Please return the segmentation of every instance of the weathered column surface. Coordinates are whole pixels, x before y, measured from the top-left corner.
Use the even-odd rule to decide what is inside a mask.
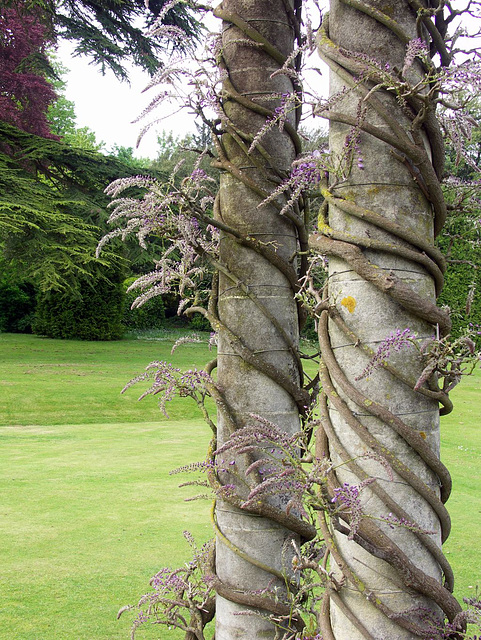
[[[355,485],[374,477],[359,493],[365,516],[357,528],[353,509],[346,508],[347,516],[340,519],[332,545],[336,578],[345,580],[330,601],[330,617],[335,640],[377,639],[402,640],[421,638],[426,616],[439,626],[442,619],[441,606],[453,614],[457,605],[441,584],[443,572],[451,573],[440,551],[442,535],[448,535],[449,519],[440,498],[440,483],[449,484],[449,476],[439,462],[439,409],[435,393],[420,394],[412,389],[423,368],[418,349],[408,343],[387,361],[400,375],[382,366],[361,377],[372,356],[387,338],[407,329],[421,340],[431,337],[442,314],[435,311],[435,277],[442,278],[436,259],[426,260],[425,248],[434,242],[433,194],[422,183],[433,174],[429,137],[424,130],[412,132],[418,103],[400,100],[383,86],[368,96],[368,92],[383,81],[383,72],[398,74],[404,64],[407,40],[416,38],[416,15],[407,1],[384,3],[366,0],[367,11],[361,11],[340,0],[332,0],[320,43],[320,53],[330,66],[329,142],[335,162],[351,152],[352,168],[342,176],[332,172],[326,197],[330,206],[323,230],[328,237],[315,237],[311,244],[329,255],[329,300],[332,312],[321,320],[321,346],[323,353],[323,388],[329,399],[329,409],[324,421],[331,456],[336,466],[334,486]],[[384,519],[416,522],[416,529],[433,533],[419,533],[406,526],[393,526]],[[406,74],[413,81],[422,77],[423,69],[417,60]],[[376,19],[376,11],[383,13],[386,24]],[[422,160],[424,175],[415,180]]]

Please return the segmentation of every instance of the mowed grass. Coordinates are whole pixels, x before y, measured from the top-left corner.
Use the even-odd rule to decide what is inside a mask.
[[[173,362],[176,367],[185,370],[195,366],[200,367],[215,356],[204,343],[192,343],[178,348],[174,355],[170,354],[173,343],[181,334],[167,331],[156,339],[123,340],[116,342],[61,341],[26,335],[0,334],[0,425],[39,425],[130,422],[139,422],[163,419],[156,410],[154,400],[138,402],[138,397],[148,384],[138,385],[121,397],[120,392],[129,380],[143,372],[149,362],[156,360]],[[191,419],[197,417],[196,405],[175,399],[169,406],[169,415],[173,418]]]
[[[149,589],[148,582],[161,566],[181,566],[189,557],[189,548],[181,533],[187,528],[201,544],[211,536],[207,501],[182,502],[193,490],[178,488],[179,476],[168,476],[169,470],[197,458],[205,447],[206,438],[193,421],[175,421],[166,426],[154,423],[135,423],[9,427],[2,428],[2,447],[0,548],[1,588],[0,638],[16,640],[99,639],[129,638],[130,617],[115,621],[120,606],[134,602]],[[169,638],[180,637],[160,632],[151,637]]]
[[[455,406],[453,412],[447,416],[441,418],[441,455],[444,463],[450,471],[453,479],[453,490],[447,506],[452,522],[452,532],[444,546],[444,551],[454,569],[456,580],[455,594],[460,598],[474,595],[477,589],[481,592],[481,370],[479,366],[473,375],[465,378],[450,394]]]
[[[187,528],[201,544],[211,536],[207,501],[184,502],[196,489],[177,487],[182,478],[168,475],[171,469],[203,458],[210,435],[189,399],[176,400],[169,404],[170,421],[161,416],[152,397],[137,403],[137,397],[146,386],[137,386],[120,396],[120,389],[152,360],[170,360],[181,369],[200,367],[213,356],[205,344],[181,346],[171,357],[172,335],[166,335],[164,340],[128,340],[112,343],[57,341],[30,336],[4,334],[0,336],[0,580],[0,639],[11,640],[114,640],[128,638],[132,613],[116,621],[118,608],[135,601],[148,590],[148,581],[161,566],[178,566],[188,559],[190,550],[181,533]],[[448,505],[453,521],[453,532],[445,548],[457,575],[457,596],[470,595],[481,582],[481,491],[481,441],[479,436],[481,375],[479,370],[452,392],[456,410],[442,421],[442,455],[454,478],[454,493]],[[159,626],[139,631],[139,638],[176,640],[183,635]]]
[[[160,413],[153,398],[136,401],[146,384],[120,395],[120,389],[152,360],[173,360],[182,370],[201,365],[213,357],[206,345],[188,345],[169,355],[174,338],[163,340],[133,340],[105,343],[48,340],[32,336],[4,334],[0,336],[0,423],[0,550],[0,638],[7,640],[108,640],[128,638],[132,614],[115,620],[120,606],[134,603],[149,590],[149,580],[162,566],[179,567],[190,557],[190,549],[181,532],[188,529],[201,544],[212,536],[208,501],[184,502],[196,489],[177,487],[186,477],[168,475],[172,469],[204,458],[210,434],[191,401],[174,399],[169,405],[170,421]],[[177,639],[183,635],[156,626],[139,637]]]

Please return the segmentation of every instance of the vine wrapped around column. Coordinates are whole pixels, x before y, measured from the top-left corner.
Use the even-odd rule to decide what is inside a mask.
[[[303,375],[298,355],[299,315],[294,297],[299,276],[305,269],[305,257],[298,263],[296,256],[300,248],[307,251],[307,239],[302,212],[298,207],[285,216],[278,216],[282,205],[276,202],[263,203],[288,173],[300,147],[296,132],[300,96],[289,67],[294,69],[295,59],[291,60],[297,30],[298,6],[288,2],[226,0],[214,11],[223,21],[220,65],[224,72],[221,124],[223,135],[217,142],[218,166],[222,171],[216,219],[236,230],[240,237],[227,232],[221,235],[219,261],[221,265],[217,298],[217,317],[213,319],[219,335],[218,362],[218,383],[222,390],[227,411],[218,410],[218,449],[225,464],[237,470],[222,480],[236,486],[236,497],[218,500],[216,516],[217,540],[217,570],[216,639],[231,638],[238,632],[251,637],[274,637],[276,630],[269,615],[289,616],[288,586],[293,552],[288,541],[302,534],[312,537],[315,532],[283,508],[289,496],[274,495],[264,500],[248,501],[248,496],[270,464],[267,458],[263,463],[261,450],[245,445],[250,456],[240,456],[244,448],[231,444],[232,431],[248,427],[259,420],[274,423],[288,436],[300,431],[300,417],[310,403],[309,394],[301,388]]]
[[[332,0],[329,16],[325,18],[319,40],[319,52],[331,70],[330,98],[321,115],[330,121],[330,148],[334,161],[342,156],[347,146],[354,150],[348,176],[332,175],[323,188],[324,202],[317,233],[309,240],[311,248],[329,257],[328,306],[320,318],[319,335],[322,355],[321,378],[324,396],[321,411],[323,437],[336,470],[330,474],[330,493],[345,504],[345,512],[323,524],[340,589],[326,593],[324,624],[325,638],[346,639],[411,638],[434,637],[442,628],[444,615],[452,621],[461,608],[452,595],[453,575],[440,547],[449,534],[450,520],[444,504],[450,493],[450,475],[439,460],[439,401],[449,410],[450,402],[432,377],[417,385],[423,370],[422,356],[415,344],[450,332],[450,322],[446,313],[435,306],[435,297],[443,283],[444,260],[433,244],[447,213],[440,185],[444,156],[442,137],[434,115],[437,94],[436,75],[428,53],[429,36],[422,18],[429,19],[430,32],[436,33],[435,11],[408,1],[390,3],[391,11],[384,10],[374,1]],[[352,486],[362,487],[363,518],[356,519],[349,492]],[[390,350],[389,366],[371,367],[370,362],[380,348],[386,356]]]

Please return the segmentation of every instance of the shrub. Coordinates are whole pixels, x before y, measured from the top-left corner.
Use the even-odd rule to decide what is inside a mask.
[[[447,252],[449,261],[446,274],[444,287],[438,299],[438,304],[448,306],[451,312],[452,328],[452,335],[455,339],[460,336],[470,322],[481,324],[481,247],[476,243],[459,241],[452,243]],[[441,241],[441,248],[444,248]],[[448,244],[445,239],[444,244]]]
[[[31,333],[35,307],[35,292],[34,288],[31,284],[26,282],[17,283],[4,279],[0,281],[0,332],[23,333]]]
[[[202,331],[206,332],[208,331],[212,331],[212,328],[209,322],[205,317],[198,313],[194,313],[190,317],[189,327],[193,330],[198,331]]]
[[[108,280],[103,278],[80,280],[77,291],[49,291],[39,295],[36,316],[33,328],[34,332],[51,338],[75,338],[83,340],[116,340],[121,338],[123,333],[122,319],[124,303],[124,293],[119,277]]]
[[[301,338],[313,342],[317,343],[318,337],[316,326],[313,317],[308,316],[304,325],[301,332]]]

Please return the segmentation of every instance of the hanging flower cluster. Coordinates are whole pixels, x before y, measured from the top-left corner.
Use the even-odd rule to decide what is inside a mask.
[[[184,372],[170,364],[164,361],[154,361],[147,366],[145,372],[131,380],[123,389],[122,393],[138,382],[151,381],[151,385],[139,398],[140,401],[148,395],[154,395],[159,396],[159,407],[167,418],[166,404],[176,397],[191,397],[199,406],[203,406],[206,398],[209,394],[208,386],[215,383],[209,374],[203,370],[192,369]]]
[[[141,246],[145,248],[148,236],[161,237],[164,242],[164,251],[155,264],[155,270],[138,278],[128,290],[140,289],[140,294],[133,304],[133,308],[139,307],[154,296],[173,292],[181,298],[182,309],[190,303],[197,304],[206,295],[210,285],[210,268],[209,261],[217,257],[219,232],[211,223],[210,215],[214,199],[212,188],[214,181],[199,166],[203,156],[201,154],[191,175],[178,182],[177,175],[180,169],[180,164],[175,168],[169,181],[165,184],[153,178],[140,176],[120,179],[112,183],[105,191],[114,198],[110,206],[113,210],[109,218],[108,223],[119,225],[104,237],[97,247],[97,256],[106,243],[117,237],[124,239],[131,234],[136,235]],[[137,198],[122,194],[133,188],[141,188],[144,192],[143,197]]]
[[[162,568],[151,580],[152,591],[142,597],[136,606],[127,606],[120,609],[117,618],[127,611],[139,609],[137,617],[133,622],[131,630],[131,639],[135,639],[138,628],[147,622],[163,625],[169,628],[177,628],[185,632],[198,633],[193,637],[204,638],[203,630],[206,624],[213,618],[215,594],[213,580],[215,572],[214,565],[214,540],[211,540],[198,549],[190,532],[184,531],[184,536],[189,543],[193,551],[193,556],[191,561],[178,569]]]
[[[396,332],[391,332],[389,336],[379,344],[377,350],[363,371],[354,379],[360,380],[369,376],[377,368],[384,366],[393,352],[398,352],[405,347],[412,346],[417,337],[409,328],[403,330],[397,329]]]

